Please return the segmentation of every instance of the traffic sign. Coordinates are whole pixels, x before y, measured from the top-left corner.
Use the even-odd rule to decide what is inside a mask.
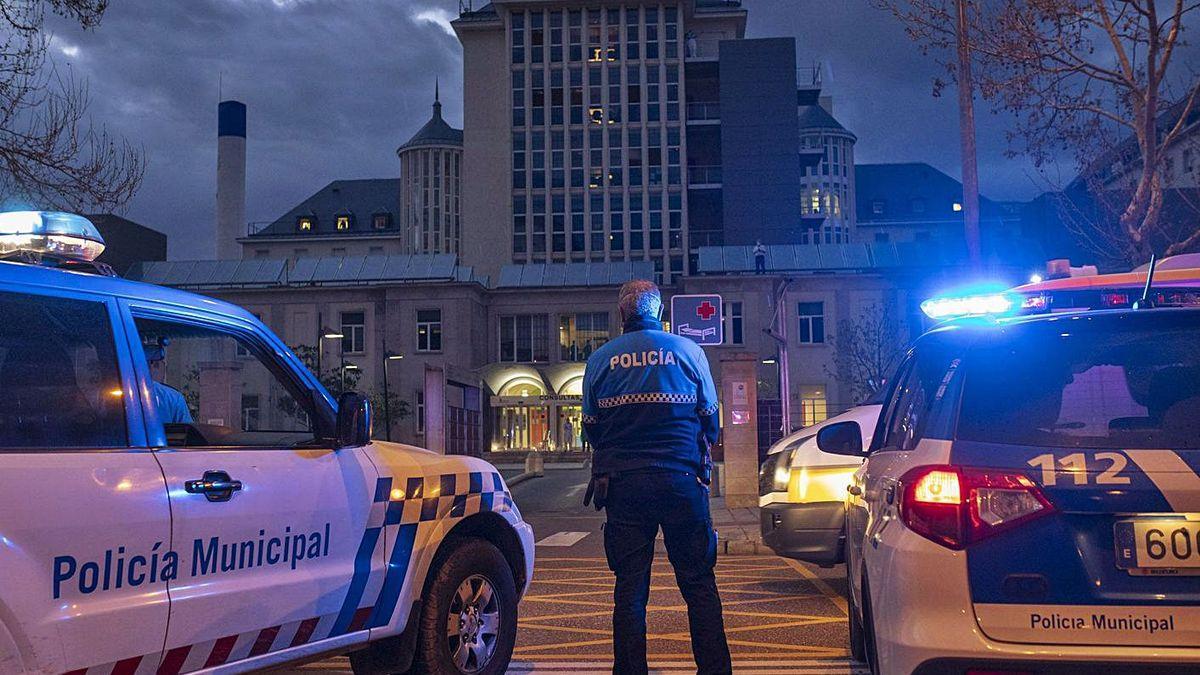
[[[722,300],[720,295],[707,294],[705,295],[674,295],[671,300],[671,329],[674,334],[688,338],[703,346],[723,344]]]

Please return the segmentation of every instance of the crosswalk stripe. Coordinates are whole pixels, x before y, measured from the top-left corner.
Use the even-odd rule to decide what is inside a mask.
[[[536,546],[553,547],[569,547],[574,545],[587,536],[590,532],[563,531],[555,533],[536,542]]]

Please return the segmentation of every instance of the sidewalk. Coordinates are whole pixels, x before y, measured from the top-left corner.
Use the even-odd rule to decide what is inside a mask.
[[[714,528],[718,534],[718,555],[773,555],[775,554],[761,542],[759,509],[755,507],[741,508],[728,508],[723,497],[715,496],[710,498],[710,508],[712,515]]]

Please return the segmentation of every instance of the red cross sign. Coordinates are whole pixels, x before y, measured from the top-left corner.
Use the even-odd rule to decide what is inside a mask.
[[[723,343],[722,309],[722,298],[715,294],[694,295],[676,295],[671,297],[671,330],[677,335],[688,338],[701,345],[718,345]]]

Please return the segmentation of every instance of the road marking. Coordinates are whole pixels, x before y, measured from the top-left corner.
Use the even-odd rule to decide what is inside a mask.
[[[826,582],[798,561],[788,558],[783,558],[786,562],[821,591],[843,614],[848,616],[848,606],[846,600],[839,594]]]
[[[557,532],[537,542],[535,546],[556,547],[569,547],[574,545],[587,536],[590,532]]]

